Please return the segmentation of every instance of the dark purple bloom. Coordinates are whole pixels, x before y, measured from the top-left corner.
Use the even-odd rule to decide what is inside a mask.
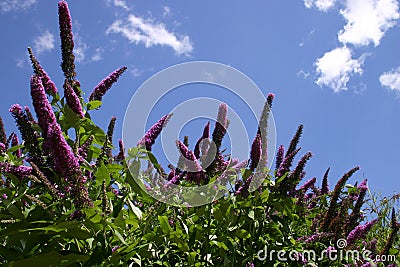
[[[2,118],[0,116],[0,143],[3,143],[5,146],[7,143],[7,137],[4,126]]]
[[[42,67],[34,55],[31,48],[29,47],[28,46],[28,51],[34,72],[37,76],[41,78],[41,81],[45,90],[47,94],[55,95],[58,91],[54,83],[46,72]]]
[[[300,150],[300,148],[299,148],[295,150],[290,154],[284,158],[277,171],[277,177],[281,177],[282,176],[286,173],[289,172],[290,168],[292,164],[293,159],[295,156]]]
[[[17,146],[19,145],[19,141],[18,136],[14,133],[12,133],[11,144],[12,147]],[[22,155],[21,151],[22,150],[18,149],[15,154],[17,158],[20,158]]]
[[[4,193],[2,196],[3,199],[7,199],[8,198],[7,194]]]
[[[112,249],[112,253],[115,253],[116,250],[120,248],[120,246],[114,246]]]
[[[222,102],[219,106],[219,110],[217,115],[217,119],[212,136],[213,141],[215,144],[218,152],[221,145],[222,141],[223,138],[226,133],[226,129],[228,125],[227,114],[228,108],[227,104],[223,103]]]
[[[322,185],[321,189],[321,193],[322,195],[327,194],[329,193],[328,176],[330,169],[331,168],[328,168],[325,173],[323,177]]]
[[[72,22],[67,2],[65,1],[59,1],[58,4],[59,26],[61,43],[62,57],[62,62],[61,66],[64,73],[65,78],[72,81],[76,75],[75,70],[75,66],[74,62],[75,58],[73,51],[74,47],[73,35],[72,30]]]
[[[86,140],[78,149],[78,155],[84,159],[87,157],[87,154],[90,149],[92,143],[94,139],[93,134],[86,139]]]
[[[154,144],[156,139],[161,132],[163,128],[167,123],[172,114],[168,114],[168,115],[163,116],[158,122],[154,124],[138,142],[138,146],[145,146],[146,150],[151,151],[152,147],[153,143]]]
[[[117,156],[114,158],[118,161],[122,161],[125,160],[125,151],[124,144],[122,139],[120,139],[119,142],[119,152]]]
[[[359,225],[354,228],[349,234],[347,238],[347,245],[352,244],[358,240],[359,239],[364,237],[369,231],[377,220],[373,220],[373,221],[368,222],[364,225]]]
[[[107,137],[110,144],[113,142],[113,135],[116,121],[116,117],[114,115],[110,120],[107,131]]]
[[[31,124],[37,124],[37,123],[32,114],[29,107],[27,106],[24,107],[24,108],[26,116],[27,116],[28,120]]]
[[[284,156],[284,146],[282,145],[280,145],[277,152],[276,157],[276,170],[278,170],[283,160]]]
[[[118,69],[111,73],[96,86],[93,91],[89,97],[89,101],[97,100],[101,101],[103,96],[105,95],[105,94],[118,79],[127,68],[125,66]]]
[[[208,147],[209,143],[209,139],[208,141],[209,136],[210,122],[208,122],[204,128],[202,136],[199,138],[196,144],[194,149],[194,153],[197,159],[200,157],[200,151],[202,155],[205,155],[207,152]],[[201,148],[200,146],[201,144]]]
[[[272,107],[272,103],[274,99],[275,95],[276,94],[270,93],[269,93],[267,97],[267,102],[270,108]]]
[[[178,140],[176,142],[178,149],[183,157],[185,161],[186,171],[187,171],[186,178],[189,181],[199,184],[204,181],[205,181],[205,175],[201,166],[195,156],[193,152],[187,148],[187,146]]]
[[[253,178],[253,175],[251,175],[244,181],[246,182],[241,183],[240,187],[236,190],[235,195],[241,195],[243,197],[248,197],[249,195],[249,189],[251,182]]]
[[[56,123],[56,119],[54,113],[50,104],[47,98],[41,80],[35,74],[31,79],[30,86],[31,84],[31,93],[33,104],[38,120],[39,127],[42,129],[44,136],[46,135],[49,126]]]
[[[258,133],[257,133],[253,141],[250,154],[250,170],[254,171],[258,164],[260,160],[262,152],[261,135]]]
[[[54,124],[49,127],[48,131],[47,138],[45,138],[46,145],[45,147],[49,150],[48,153],[50,154],[53,161],[55,170],[57,171],[64,180],[68,188],[68,184],[71,188],[70,194],[74,201],[75,206],[79,209],[83,207],[93,205],[88,195],[87,189],[84,185],[86,178],[84,177],[80,168],[78,160],[75,156],[71,148],[68,144],[63,135],[60,127],[58,124]]]
[[[17,165],[12,165],[6,162],[0,162],[0,171],[4,173],[12,174],[18,177],[19,178],[23,178],[31,174],[32,172],[32,167],[27,166],[23,165],[15,166]]]
[[[0,153],[2,153],[6,151],[6,147],[4,143],[0,142]]]
[[[64,94],[66,101],[68,105],[74,113],[76,113],[79,117],[83,119],[84,117],[84,115],[79,97],[78,96],[73,89],[69,83],[68,80],[65,80],[64,85]]]
[[[314,186],[315,182],[316,182],[316,178],[315,177],[313,178],[309,179],[311,180],[306,181],[304,185],[300,187],[302,188],[299,189],[306,191],[313,186]]]
[[[367,181],[367,179],[366,179],[362,181],[358,187],[360,189],[363,191],[364,191],[368,190]]]
[[[295,134],[290,143],[288,150],[287,149],[285,157],[287,157],[296,150],[297,144],[298,144],[300,139],[303,132],[303,126],[304,125],[300,124]]]

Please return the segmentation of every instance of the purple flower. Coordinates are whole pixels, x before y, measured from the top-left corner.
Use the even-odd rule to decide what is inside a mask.
[[[64,73],[65,78],[72,81],[76,75],[75,70],[75,65],[74,63],[75,57],[73,53],[74,45],[72,29],[72,22],[67,2],[61,0],[58,4],[59,26],[61,43],[62,57],[62,62],[61,66]]]
[[[375,223],[377,221],[375,218],[375,220],[368,222],[364,225],[359,225],[354,228],[349,234],[347,238],[347,244],[352,244],[359,239],[364,237],[369,231]]]
[[[261,143],[261,137],[259,133],[257,133],[253,141],[250,154],[250,170],[254,171],[254,170],[257,166],[260,160],[262,152]]]
[[[28,120],[31,124],[37,124],[37,123],[34,118],[31,112],[29,107],[27,106],[24,107],[24,108],[26,116],[27,116]]]
[[[87,138],[87,139],[78,149],[78,155],[84,159],[87,157],[87,154],[89,150],[94,139],[93,135],[92,135]]]
[[[31,93],[33,104],[38,120],[39,126],[42,130],[45,137],[49,126],[56,123],[56,119],[54,113],[50,104],[47,98],[41,80],[35,74],[31,79],[30,86],[31,84]]]
[[[7,142],[7,137],[4,126],[2,118],[0,116],[0,143],[3,143],[5,146]]]
[[[0,168],[1,172],[2,172],[15,175],[16,176],[19,178],[23,178],[31,174],[32,172],[32,167],[27,166],[23,165],[15,166],[17,165],[12,165],[6,162],[0,162]]]
[[[2,196],[3,199],[7,199],[8,198],[7,194],[4,193]]]
[[[316,178],[315,177],[311,179],[305,182],[306,183],[302,186],[301,186],[300,190],[302,190],[306,191],[313,186],[314,186],[315,182],[316,182]]]
[[[88,195],[87,188],[84,186],[85,178],[81,172],[78,160],[75,156],[71,148],[68,144],[63,135],[60,127],[58,124],[54,124],[49,127],[48,131],[47,138],[45,138],[46,145],[45,147],[49,150],[48,152],[51,156],[54,163],[54,167],[67,184],[71,185],[71,191],[70,193],[74,200],[74,203],[78,210],[84,206],[90,206],[92,203]]]
[[[293,159],[298,152],[299,152],[300,148],[299,148],[295,150],[290,154],[284,158],[277,171],[277,177],[281,177],[282,176],[289,171],[292,164]]]
[[[220,147],[221,146],[222,140],[226,132],[226,129],[228,125],[227,114],[228,108],[227,104],[223,103],[222,102],[219,106],[219,110],[217,116],[217,121],[216,121],[214,130],[212,136],[212,138],[216,146],[217,150],[218,152]]]
[[[274,99],[275,95],[276,94],[270,93],[269,93],[267,97],[267,102],[269,106],[270,109],[272,107],[272,103]]]
[[[115,160],[120,161],[126,160],[125,159],[125,151],[124,144],[122,139],[120,139],[119,142],[119,152],[117,156],[116,155]]]
[[[0,153],[5,152],[6,151],[6,147],[4,143],[0,142]]]
[[[196,143],[194,151],[194,153],[197,159],[200,157],[200,151],[202,155],[205,155],[207,152],[208,147],[209,143],[209,139],[208,141],[209,136],[210,122],[208,122],[204,128],[202,136],[200,137]],[[200,147],[201,144],[201,149]]]
[[[120,246],[114,246],[112,249],[112,253],[115,253],[116,250],[120,248]]]
[[[76,113],[82,120],[84,117],[84,115],[79,97],[78,96],[73,89],[69,83],[67,79],[66,79],[64,83],[64,94],[66,101],[68,105],[74,113]]]
[[[105,94],[118,79],[122,74],[122,73],[126,71],[127,67],[126,68],[125,66],[118,69],[111,73],[96,86],[93,91],[89,97],[89,101],[97,100],[101,101],[103,96],[105,95]]]
[[[278,170],[283,160],[284,154],[284,146],[282,145],[280,145],[277,152],[276,157],[276,170]]]
[[[363,264],[362,263],[361,267],[372,267],[373,265],[372,266],[370,262],[367,262]],[[375,265],[374,264],[374,266],[375,266]]]
[[[151,151],[152,147],[152,146],[155,142],[156,139],[163,129],[172,115],[173,114],[169,114],[164,116],[159,120],[159,121],[154,124],[138,142],[138,146],[145,146],[145,147],[147,151]]]
[[[331,168],[328,168],[325,173],[323,179],[322,183],[321,192],[322,195],[327,194],[329,193],[328,176],[330,169]]]
[[[17,146],[19,145],[19,141],[18,137],[14,132],[12,135],[11,141],[11,145],[12,147]],[[18,149],[15,154],[17,158],[20,158],[22,155],[21,151],[22,150]]]
[[[30,47],[28,47],[28,51],[31,61],[34,72],[37,76],[41,78],[41,81],[45,90],[47,94],[55,95],[58,91],[54,83],[50,78],[48,74],[44,70],[38,61],[35,57]]]
[[[360,191],[364,191],[368,190],[367,181],[367,179],[366,179],[362,181],[358,187],[360,189],[362,190]]]
[[[199,184],[203,181],[205,181],[205,175],[201,166],[195,156],[193,152],[187,148],[187,146],[180,141],[178,140],[177,139],[176,144],[178,149],[185,160],[185,164],[187,172],[186,179],[189,181]]]
[[[239,188],[236,190],[235,195],[241,195],[243,197],[248,197],[249,195],[249,189],[251,182],[253,178],[253,175],[250,175],[243,184],[242,182]]]

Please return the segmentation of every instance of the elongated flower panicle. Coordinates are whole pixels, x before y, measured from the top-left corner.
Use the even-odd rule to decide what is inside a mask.
[[[191,182],[195,182],[195,183],[199,184],[204,181],[205,181],[205,175],[201,166],[195,156],[193,152],[187,148],[187,146],[180,141],[178,139],[176,142],[177,147],[181,154],[186,160],[185,161],[185,165],[187,169],[186,179]]]
[[[228,108],[227,104],[223,103],[222,102],[219,106],[219,110],[217,116],[217,121],[216,121],[214,130],[212,136],[212,138],[216,146],[217,150],[218,151],[219,151],[222,141],[223,138],[226,133],[226,129],[228,124],[227,115]]]
[[[12,165],[6,162],[0,162],[0,171],[1,173],[10,174],[14,175],[19,178],[24,178],[32,173],[32,167],[27,166],[23,165],[15,166],[17,165]]]
[[[285,157],[287,157],[294,151],[295,151],[300,139],[303,132],[303,126],[304,125],[300,124],[296,132],[291,141],[287,151]]]
[[[19,145],[19,141],[18,137],[14,132],[12,135],[11,141],[11,145],[12,147],[17,146]],[[20,158],[22,156],[21,149],[17,149],[17,151],[15,151],[15,154],[17,158]]]
[[[78,96],[73,89],[68,81],[69,80],[65,80],[63,88],[64,88],[64,94],[66,101],[68,105],[75,114],[77,114],[82,120],[84,117],[84,115],[80,100]]]
[[[276,167],[275,165],[276,170],[278,170],[283,160],[284,156],[284,146],[282,145],[280,145],[277,152],[276,157],[276,161],[275,159]]]
[[[209,136],[210,122],[209,122],[205,125],[202,136],[200,137],[196,143],[194,150],[194,153],[197,159],[200,157],[200,151],[202,155],[205,155],[207,153],[208,145],[209,145],[208,141]],[[201,144],[201,148],[200,146]]]
[[[158,137],[162,130],[165,126],[172,115],[173,114],[169,114],[164,116],[152,126],[138,142],[138,146],[145,146],[145,147],[147,151],[151,151],[152,147],[155,142],[156,138]]]
[[[250,154],[250,167],[249,167],[251,171],[254,171],[259,163],[260,159],[262,155],[262,150],[261,135],[258,133],[257,133],[253,141]]]
[[[328,229],[332,222],[332,218],[333,218],[337,209],[337,202],[340,196],[340,194],[347,181],[355,172],[359,170],[358,166],[352,169],[343,175],[342,177],[337,183],[333,191],[332,196],[330,201],[330,205],[328,209],[322,222],[322,227],[323,231],[328,231]]]
[[[325,173],[323,177],[323,179],[321,188],[321,192],[320,192],[322,195],[330,193],[329,192],[328,176],[329,174],[330,168],[328,168]]]
[[[94,139],[94,138],[93,134],[86,139],[86,140],[78,149],[78,155],[83,158],[81,159],[86,159],[88,153],[90,149],[90,147]]]
[[[120,139],[119,142],[119,152],[115,158],[116,161],[120,161],[120,162],[125,160],[125,151],[124,144],[122,139]]]
[[[93,91],[89,97],[89,101],[97,100],[101,102],[102,98],[105,94],[125,71],[126,71],[127,67],[126,68],[125,66],[118,69],[111,73],[96,86]]]
[[[348,232],[350,232],[357,224],[360,219],[362,205],[364,204],[364,200],[366,193],[368,189],[367,184],[367,179],[365,179],[358,187],[358,189],[360,189],[357,199],[352,212],[349,217],[348,223],[346,227]]]
[[[49,127],[57,122],[54,113],[50,104],[46,96],[42,83],[40,79],[37,75],[31,77],[30,87],[31,85],[31,93],[33,105],[38,119],[38,123],[40,128],[41,128],[44,135],[45,136]]]
[[[263,110],[260,117],[259,124],[259,130],[261,141],[261,155],[259,167],[261,169],[265,167],[267,163],[268,141],[267,143],[268,127],[268,121],[270,113],[272,107],[272,103],[275,95],[271,93],[267,95],[267,99],[264,105]]]
[[[347,238],[347,243],[348,245],[352,244],[361,238],[364,238],[365,236],[376,222],[378,220],[374,220],[369,222],[364,225],[359,225],[350,232]]]
[[[6,151],[6,147],[4,143],[0,142],[0,154]]]
[[[63,135],[60,127],[58,124],[54,124],[49,127],[47,138],[45,140],[46,144],[46,148],[50,149],[48,152],[52,157],[53,162],[54,160],[54,167],[67,184],[67,188],[69,185],[71,188],[69,192],[74,201],[75,206],[79,209],[86,206],[91,206],[92,203],[88,195],[87,189],[84,184],[86,180],[81,172],[78,160],[75,156],[71,148],[68,144]]]
[[[304,185],[300,187],[300,189],[306,191],[310,188],[314,186],[316,181],[316,177],[311,178],[310,180],[306,181]]]
[[[3,121],[0,115],[0,143],[3,143],[5,146],[7,143],[7,136],[5,130]]]
[[[73,52],[74,46],[73,36],[72,29],[72,22],[67,2],[65,1],[59,1],[58,4],[59,26],[61,43],[62,59],[61,66],[64,73],[65,78],[70,81],[74,80],[76,75],[75,68],[75,62],[74,64],[75,57]]]
[[[114,115],[110,120],[107,131],[107,135],[108,141],[109,141],[111,145],[113,141],[114,127],[115,129],[116,118]]]
[[[277,173],[277,177],[281,177],[282,176],[289,171],[292,164],[292,162],[295,156],[300,150],[300,148],[299,148],[295,150],[290,154],[284,158],[278,169]]]
[[[34,55],[32,49],[28,46],[28,51],[32,66],[35,74],[39,77],[40,77],[44,88],[46,92],[47,93],[51,95],[55,95],[58,91],[53,81],[52,81],[47,73],[42,67],[39,62]]]

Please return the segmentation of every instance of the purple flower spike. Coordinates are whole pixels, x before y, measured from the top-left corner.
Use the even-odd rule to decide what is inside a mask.
[[[0,162],[0,172],[11,174],[12,174],[18,177],[19,178],[23,178],[31,174],[32,174],[32,167],[27,166],[23,165],[18,166],[12,165],[8,163],[4,162]]]
[[[253,141],[250,154],[250,170],[254,171],[258,164],[260,160],[262,152],[261,141],[261,137],[259,133],[257,133]]]
[[[105,94],[124,72],[126,71],[127,67],[126,68],[125,66],[118,69],[111,73],[96,86],[93,91],[89,97],[89,101],[97,100],[101,101],[103,96],[105,95]]]
[[[276,159],[276,170],[278,170],[283,160],[284,156],[284,146],[282,145],[280,145],[277,152]]]
[[[2,153],[6,151],[6,147],[4,143],[0,142],[0,153]]]
[[[70,85],[68,81],[69,80],[65,80],[64,85],[64,95],[66,99],[66,101],[68,105],[72,110],[75,113],[82,119],[84,118],[84,114],[82,108],[80,100],[78,96]]]
[[[376,219],[374,220],[369,222],[364,225],[359,225],[354,228],[349,234],[347,238],[347,245],[352,244],[358,240],[359,239],[364,237],[369,231],[375,223],[377,221]]]
[[[363,191],[364,191],[368,190],[367,181],[367,179],[363,180],[365,181],[362,181],[358,187],[360,189]]]
[[[11,145],[12,147],[17,146],[19,145],[19,141],[18,137],[14,132],[12,135],[11,141]],[[21,151],[22,150],[18,149],[15,154],[19,159],[22,155]]]
[[[217,149],[218,152],[221,145],[222,141],[222,140],[226,132],[226,129],[228,125],[227,114],[228,108],[227,104],[223,103],[222,102],[219,106],[219,110],[217,116],[217,120],[215,124],[215,127],[213,132],[212,137]]]
[[[173,114],[169,114],[164,116],[159,120],[159,121],[154,124],[138,142],[138,146],[145,146],[145,147],[147,151],[151,151],[152,147],[152,146],[155,142],[156,138],[158,137],[162,130],[165,126],[172,115]]]
[[[315,177],[311,179],[305,182],[305,184],[299,189],[306,191],[310,188],[315,185],[316,179]]]
[[[277,172],[277,177],[281,177],[282,176],[289,171],[292,164],[293,159],[295,156],[300,150],[300,148],[297,149],[292,152],[292,153],[285,157],[280,165],[280,166]]]
[[[46,72],[42,67],[34,55],[32,49],[28,46],[28,51],[31,61],[34,72],[37,76],[41,78],[41,80],[46,92],[47,93],[51,95],[55,95],[58,91],[54,83]]]
[[[202,155],[205,155],[207,153],[209,142],[208,141],[209,136],[210,122],[208,122],[204,128],[203,132],[202,137],[199,138],[195,146],[194,153],[197,159],[200,157],[200,151]],[[200,149],[200,145],[201,143],[201,147]]]
[[[125,160],[125,151],[124,144],[122,139],[120,139],[119,142],[119,152],[115,159],[118,161],[122,161]]]
[[[65,78],[72,81],[76,75],[75,70],[75,65],[74,63],[75,57],[73,53],[74,45],[72,29],[72,22],[67,2],[65,1],[59,1],[58,4],[59,26],[60,32],[61,45],[62,55],[62,62],[61,66],[64,73]]]
[[[50,104],[47,98],[41,81],[38,76],[35,75],[31,77],[31,93],[33,104],[38,120],[39,127],[42,129],[44,136],[46,135],[49,126],[56,123],[56,119],[54,113]]]
[[[1,116],[0,118],[0,143],[3,143],[5,146],[7,142],[7,137],[4,126]]]
[[[329,193],[328,176],[330,169],[331,168],[328,168],[325,173],[323,179],[322,183],[321,192],[322,195],[327,194]]]
[[[267,97],[267,102],[269,106],[270,109],[272,107],[272,103],[274,99],[275,95],[273,93],[269,93]]]

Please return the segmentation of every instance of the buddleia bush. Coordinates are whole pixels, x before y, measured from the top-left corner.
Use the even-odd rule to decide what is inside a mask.
[[[0,263],[11,266],[305,266],[396,266],[399,262],[399,231],[398,196],[380,201],[370,195],[366,179],[355,185],[347,183],[360,167],[355,167],[344,174],[331,189],[328,184],[329,167],[320,180],[313,178],[306,180],[305,165],[314,154],[307,152],[295,162],[302,149],[298,147],[304,125],[299,126],[287,148],[279,145],[273,170],[267,169],[267,122],[275,95],[268,94],[248,160],[235,159],[225,154],[221,144],[230,122],[227,117],[228,106],[223,103],[218,108],[215,125],[208,123],[194,145],[189,145],[189,136],[175,142],[180,155],[179,161],[165,169],[151,152],[155,141],[173,115],[167,114],[154,124],[138,142],[136,147],[125,149],[122,139],[115,143],[113,136],[116,118],[112,117],[107,129],[103,130],[91,118],[91,113],[100,111],[106,93],[125,71],[126,67],[118,68],[100,82],[87,97],[84,88],[76,78],[73,37],[71,19],[67,3],[61,0],[58,5],[62,60],[61,67],[65,78],[60,91],[40,64],[32,49],[28,48],[33,71],[30,81],[30,92],[34,111],[15,103],[9,110],[20,133],[7,133],[0,117]],[[188,205],[171,206],[152,197],[135,182],[143,178],[149,190],[167,192],[172,186],[193,187],[219,182],[227,191],[222,197],[206,205],[195,207]],[[329,256],[368,250],[370,259],[340,256],[333,259]],[[259,187],[251,189],[252,181],[260,179]],[[313,257],[303,251],[313,251],[317,256]],[[379,256],[390,256],[384,259],[379,261]],[[147,168],[140,163],[148,161]]]

